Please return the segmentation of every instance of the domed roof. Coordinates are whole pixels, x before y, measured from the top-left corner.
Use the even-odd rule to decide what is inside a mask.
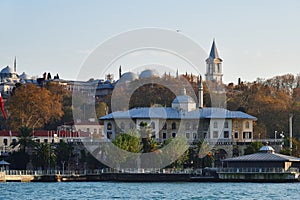
[[[138,79],[138,78],[137,74],[136,74],[132,72],[128,72],[124,73],[121,77],[120,81],[124,82],[128,81],[132,81]]]
[[[187,95],[186,94],[186,90],[184,89],[181,90],[181,95],[176,97],[173,101],[172,103],[174,104],[175,103],[180,104],[195,103],[194,99],[191,97]]]
[[[259,152],[265,152],[269,153],[273,153],[276,151],[270,146],[266,145],[262,147],[259,149]]]
[[[3,68],[0,73],[5,74],[9,74],[14,73],[14,70],[8,66],[4,68]]]
[[[139,78],[142,78],[140,79],[144,78],[148,78],[156,76],[159,76],[158,72],[155,70],[147,69],[143,71],[142,71],[140,75],[139,74]]]
[[[21,80],[22,79],[25,80],[32,79],[32,77],[24,72],[19,76]]]

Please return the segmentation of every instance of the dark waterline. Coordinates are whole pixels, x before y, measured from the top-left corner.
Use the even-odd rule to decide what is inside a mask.
[[[12,182],[8,183],[0,183],[0,199],[248,199],[298,199],[300,184],[300,183],[125,183],[103,182],[75,182],[41,183],[21,183]]]

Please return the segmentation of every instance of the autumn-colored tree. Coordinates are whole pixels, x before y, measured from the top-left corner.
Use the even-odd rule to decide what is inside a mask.
[[[48,122],[52,119],[60,119],[63,114],[62,108],[61,97],[58,95],[52,94],[49,90],[45,88],[39,87],[33,84],[27,84],[19,87],[14,91],[14,95],[9,99],[7,104],[7,108],[9,115],[10,126],[12,130],[17,130],[22,127],[39,128],[44,126]]]

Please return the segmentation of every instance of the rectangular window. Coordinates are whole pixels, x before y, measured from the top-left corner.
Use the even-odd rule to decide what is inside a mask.
[[[237,139],[239,138],[239,136],[238,132],[235,132],[234,134],[234,138]]]
[[[252,137],[252,132],[243,132],[243,139],[251,139]]]
[[[44,139],[44,143],[48,143],[48,139]]]
[[[196,139],[197,138],[197,134],[195,133],[193,133],[193,139]]]
[[[4,146],[7,146],[8,145],[8,141],[7,138],[4,138],[3,140]]]
[[[167,137],[167,135],[164,131],[162,138],[163,136],[163,139],[166,139]]]
[[[229,138],[229,131],[224,131],[224,138]]]
[[[218,131],[213,131],[213,138],[218,138]]]
[[[218,122],[214,122],[213,125],[214,128],[218,128]]]
[[[186,133],[186,138],[189,139],[190,137],[190,133]]]
[[[224,124],[224,128],[228,128],[229,127],[228,122],[229,121],[225,121]]]

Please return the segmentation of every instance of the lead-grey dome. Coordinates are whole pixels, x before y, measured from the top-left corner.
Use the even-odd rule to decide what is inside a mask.
[[[19,76],[20,79],[27,80],[32,79],[32,77],[24,72]]]
[[[259,152],[265,152],[269,153],[273,153],[276,151],[270,146],[266,145],[262,147],[259,149]]]
[[[4,68],[3,68],[0,73],[3,74],[9,74],[14,73],[14,70],[8,66]]]
[[[172,103],[174,104],[175,103],[179,104],[186,103],[184,104],[189,103],[195,103],[194,99],[191,97],[187,95],[186,94],[186,89],[184,88],[182,89],[181,90],[181,95],[176,97],[173,101]]]
[[[121,77],[120,81],[125,82],[126,82],[129,81],[127,82],[133,81],[137,79],[138,79],[138,78],[137,74],[136,74],[132,72],[127,72],[125,73],[121,76]]]
[[[147,70],[142,71],[140,75],[139,74],[139,78],[143,79],[144,78],[148,78],[152,77],[159,76],[158,72],[155,70],[149,69],[145,69]]]

